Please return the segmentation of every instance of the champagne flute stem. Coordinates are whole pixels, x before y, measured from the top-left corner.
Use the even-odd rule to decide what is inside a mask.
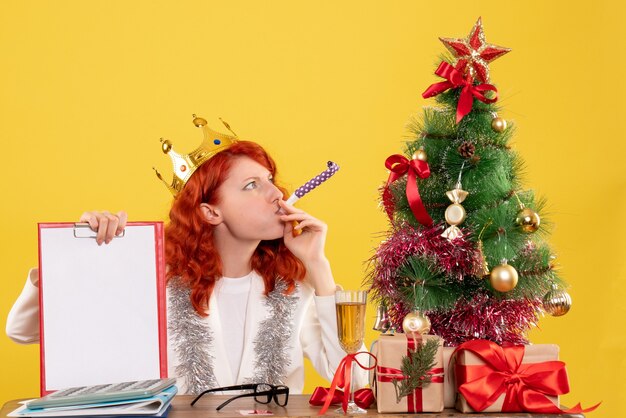
[[[355,403],[354,400],[354,369],[355,363],[354,365],[354,360],[350,360],[352,361],[352,365],[350,375],[350,386],[349,388],[350,392],[349,401],[349,405],[353,405]]]

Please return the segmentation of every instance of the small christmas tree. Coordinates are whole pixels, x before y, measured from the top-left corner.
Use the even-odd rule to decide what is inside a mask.
[[[544,310],[554,315],[563,315],[569,308],[571,300],[555,270],[554,258],[546,240],[545,222],[540,221],[545,202],[523,188],[519,178],[523,160],[507,145],[515,132],[512,124],[497,116],[497,88],[491,84],[488,64],[511,50],[486,43],[480,18],[466,39],[440,38],[455,58],[444,58],[435,73],[444,80],[430,86],[423,94],[424,98],[435,97],[438,105],[424,108],[422,117],[409,125],[413,139],[406,144],[405,155],[393,155],[385,161],[391,176],[381,191],[381,201],[391,221],[391,227],[372,259],[368,280],[374,298],[382,307],[390,326],[400,330],[407,327],[442,336],[447,345],[455,346],[469,339],[481,338],[499,343],[527,343],[526,334]]]

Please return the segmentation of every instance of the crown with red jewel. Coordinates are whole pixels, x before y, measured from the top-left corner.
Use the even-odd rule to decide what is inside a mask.
[[[180,192],[194,172],[205,162],[221,151],[225,150],[238,140],[237,135],[231,130],[229,125],[222,120],[223,125],[233,134],[228,135],[213,130],[209,128],[205,119],[198,117],[194,114],[193,117],[193,124],[197,127],[202,129],[204,138],[200,146],[188,154],[180,154],[174,151],[171,141],[161,138],[162,152],[166,154],[171,158],[173,166],[173,179],[171,184],[166,182],[158,171],[153,167],[157,176],[166,186],[175,197]]]

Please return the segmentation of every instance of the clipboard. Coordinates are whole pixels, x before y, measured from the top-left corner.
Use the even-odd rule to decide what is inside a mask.
[[[114,238],[109,244],[97,245],[94,232],[83,225],[71,223],[38,223],[39,247],[40,360],[40,386],[41,396],[62,388],[139,380],[167,378],[167,347],[165,289],[165,267],[163,251],[163,222],[129,222],[122,236]]]

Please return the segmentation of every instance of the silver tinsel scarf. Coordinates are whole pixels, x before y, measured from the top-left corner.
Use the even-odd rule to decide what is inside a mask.
[[[196,312],[191,303],[190,298],[191,289],[184,285],[179,278],[171,280],[168,285],[171,309],[168,313],[168,328],[173,342],[174,348],[179,357],[180,361],[176,368],[176,375],[186,380],[188,393],[196,395],[207,389],[219,386],[213,373],[213,358],[210,354],[210,348],[213,344],[213,333],[206,325],[202,323],[202,319]]]
[[[190,289],[181,283],[180,279],[172,279],[168,285],[171,309],[168,313],[168,329],[173,338],[174,349],[178,354],[180,363],[176,368],[176,375],[185,379],[189,393],[198,394],[207,389],[217,387],[218,383],[213,373],[213,358],[210,353],[214,342],[213,334],[194,309],[190,301]],[[245,383],[268,383],[276,385],[284,383],[285,371],[290,364],[288,351],[292,348],[287,344],[291,337],[294,308],[298,300],[297,296],[283,294],[287,286],[282,280],[277,279],[275,289],[269,293],[264,302],[268,308],[268,317],[259,323],[259,330],[254,340],[255,363],[253,376],[245,379]]]
[[[267,383],[275,385],[284,384],[285,370],[290,364],[288,352],[291,347],[287,345],[292,333],[293,312],[298,300],[297,296],[284,294],[287,284],[278,277],[274,290],[269,293],[264,303],[269,307],[269,315],[260,324],[258,333],[254,340],[255,362],[254,367],[255,373],[253,377],[246,379],[246,383]]]

